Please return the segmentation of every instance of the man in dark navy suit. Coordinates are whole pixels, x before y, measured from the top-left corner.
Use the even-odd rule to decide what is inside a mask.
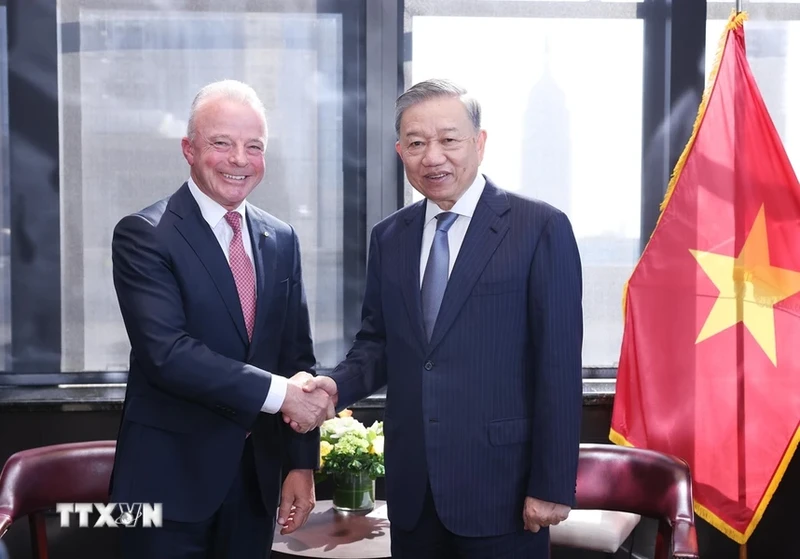
[[[265,109],[254,91],[242,82],[224,81],[205,86],[194,99],[182,151],[191,169],[189,179],[173,195],[121,220],[115,228],[112,247],[114,284],[131,345],[130,370],[111,486],[111,502],[162,503],[163,528],[126,529],[121,532],[123,555],[129,558],[219,558],[254,559],[269,556],[276,514],[285,534],[302,526],[314,505],[314,469],[318,467],[319,437],[314,428],[334,414],[331,399],[324,391],[304,392],[301,387],[315,363],[302,275],[298,238],[292,227],[245,201],[248,195],[263,180],[267,139]],[[279,412],[295,420],[299,434],[280,421]]]
[[[461,88],[441,79],[417,84],[399,97],[396,110],[397,149],[409,181],[426,199],[402,209],[377,224],[372,232],[361,329],[347,358],[327,377],[320,376],[308,382],[308,391],[323,386],[343,408],[386,385],[385,434],[386,485],[393,558],[549,558],[549,527],[565,519],[574,503],[581,418],[582,283],[579,253],[568,217],[551,206],[504,191],[478,172],[487,137],[480,125],[480,105]]]

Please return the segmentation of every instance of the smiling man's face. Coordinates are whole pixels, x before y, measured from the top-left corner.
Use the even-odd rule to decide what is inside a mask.
[[[265,172],[266,125],[258,111],[248,104],[223,98],[205,100],[197,110],[195,116],[195,131],[193,139],[183,138],[182,143],[183,153],[191,168],[191,176],[201,191],[230,211],[236,209],[262,180]]]
[[[474,181],[484,154],[486,131],[476,131],[464,104],[458,97],[441,96],[409,107],[403,114],[400,127],[400,137],[395,147],[404,164],[408,180],[415,189],[444,210],[449,210]]]

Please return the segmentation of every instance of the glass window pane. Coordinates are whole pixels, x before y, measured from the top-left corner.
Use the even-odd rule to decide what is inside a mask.
[[[10,370],[11,338],[11,288],[10,229],[11,224],[10,217],[9,142],[8,97],[7,11],[5,6],[0,6],[0,371]]]
[[[621,303],[622,288],[639,256],[642,136],[643,25],[641,20],[413,16],[411,20],[413,42],[410,84],[432,77],[450,78],[463,85],[483,103],[483,126],[488,132],[487,146],[481,171],[506,190],[545,200],[566,212],[573,223],[583,260],[585,329],[583,363],[587,367],[605,367],[617,364],[623,327]],[[408,200],[417,198],[409,190]]]
[[[749,4],[800,4],[800,0],[741,0],[741,7],[743,11],[747,10]],[[731,4],[733,8],[736,2],[731,2],[731,0],[707,0],[708,2],[713,3],[722,3]]]
[[[169,1],[177,10],[85,8],[80,0],[61,1],[61,93],[62,219],[65,226],[62,255],[63,294],[63,370],[68,371],[127,370],[129,346],[112,283],[110,243],[113,227],[120,218],[174,192],[188,177],[189,170],[180,150],[190,103],[197,90],[208,82],[226,78],[241,79],[255,88],[267,107],[269,130],[266,178],[248,200],[294,226],[300,238],[307,294],[318,360],[322,366],[334,366],[343,353],[342,191],[342,22],[340,14],[251,12],[243,8],[251,2],[226,3],[226,12],[177,11],[188,4]]]
[[[645,0],[525,0],[531,2],[585,2],[583,3],[592,2],[620,3],[641,3]],[[507,1],[512,2],[516,2],[519,0],[489,0],[496,2],[505,2]]]
[[[796,101],[800,96],[800,21],[771,21],[759,20],[745,22],[745,36],[748,61],[761,94],[796,174],[800,169],[800,108]],[[705,69],[707,77],[711,70],[721,37],[725,29],[726,20],[709,20],[707,24]]]
[[[741,10],[747,14],[749,23],[761,20],[800,20],[800,0],[783,0],[779,1],[771,0],[741,0]],[[708,0],[707,17],[709,21],[722,19],[727,20],[734,7],[734,2],[727,0]],[[719,35],[716,30],[713,35]]]

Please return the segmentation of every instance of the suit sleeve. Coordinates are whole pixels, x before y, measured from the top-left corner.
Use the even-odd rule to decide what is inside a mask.
[[[246,429],[252,426],[264,402],[271,383],[270,373],[213,352],[207,346],[188,334],[180,287],[173,273],[171,259],[156,237],[156,227],[142,216],[134,215],[122,219],[115,228],[112,243],[113,278],[121,312],[135,359],[143,364],[142,371],[150,383],[175,396],[196,402],[238,423]]]
[[[300,370],[315,374],[316,359],[314,354],[309,315],[303,281],[299,241],[293,229],[293,271],[289,296],[287,317],[283,332],[283,337],[279,362],[279,372],[288,379]],[[319,469],[319,428],[304,434],[299,434],[281,421],[287,442],[286,470],[297,469]]]
[[[362,324],[351,349],[344,360],[329,375],[336,381],[339,394],[337,412],[370,395],[387,384],[385,351],[386,337],[381,298],[381,254],[376,232],[373,228],[370,243],[366,284],[362,310]]]
[[[532,373],[535,387],[531,470],[528,487],[528,496],[547,501],[574,506],[580,439],[582,407],[582,367],[581,362],[583,330],[581,261],[569,219],[560,212],[548,220],[535,251],[529,282],[528,313],[531,330],[533,353]]]

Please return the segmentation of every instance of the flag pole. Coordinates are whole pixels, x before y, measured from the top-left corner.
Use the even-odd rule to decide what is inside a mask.
[[[743,322],[737,325],[738,330],[737,334],[737,401],[738,416],[737,421],[739,434],[738,438],[739,448],[739,486],[740,500],[745,500],[745,474],[744,429],[744,378],[743,363],[744,359],[743,334],[744,325]],[[743,318],[743,298],[737,297],[737,318]],[[747,559],[747,547],[746,543],[741,543],[739,549],[739,559]],[[735,10],[737,14],[741,13],[741,0],[735,0]],[[741,222],[736,227],[736,234],[742,233]],[[736,217],[741,217],[739,212],[735,212]]]
[[[737,325],[737,410],[739,461],[739,498],[741,502],[746,502],[745,487],[745,469],[746,465],[744,447],[744,368],[743,311],[743,293],[737,299],[737,317],[740,321]],[[741,212],[735,211],[735,235],[737,236],[743,232]],[[747,559],[747,546],[745,542],[739,545],[739,559]],[[735,0],[735,10],[736,14],[741,14],[741,0]],[[736,195],[734,191],[734,206],[736,209]],[[740,288],[744,289],[743,280]],[[734,180],[736,180],[736,174],[734,169]]]

